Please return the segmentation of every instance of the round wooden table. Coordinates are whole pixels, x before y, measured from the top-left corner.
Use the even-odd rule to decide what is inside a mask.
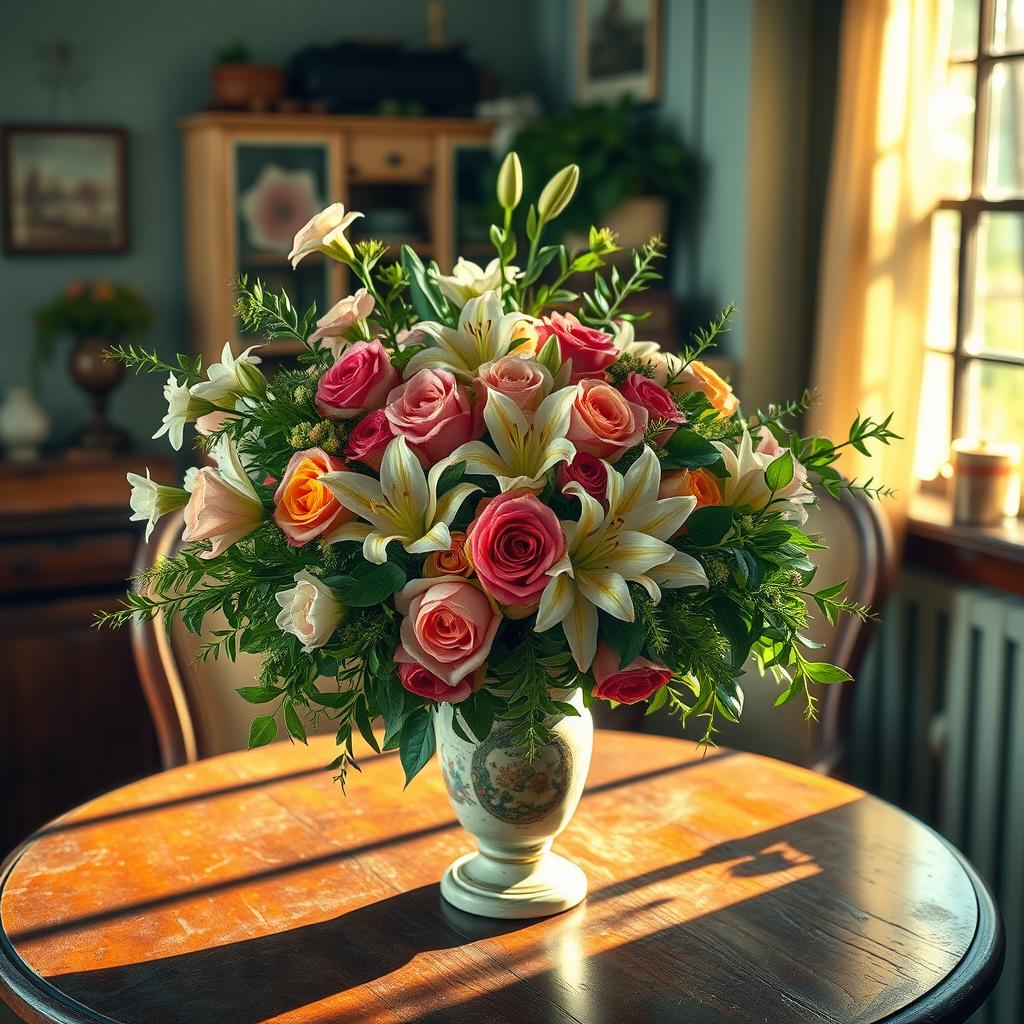
[[[440,899],[438,880],[445,866],[472,843],[455,821],[435,763],[404,792],[396,755],[367,755],[346,796],[322,768],[333,755],[329,741],[228,755],[153,776],[89,803],[38,832],[9,860],[0,881],[0,996],[28,1021],[237,1024],[241,1022],[558,1022],[772,1022],[963,1021],[993,987],[1001,966],[1003,933],[991,899],[971,868],[943,839],[909,816],[844,784],[762,757],[716,749],[705,756],[683,741],[599,731],[588,789],[572,824],[555,845],[585,868],[591,885],[586,903],[563,915],[539,921],[498,922],[459,913]]]

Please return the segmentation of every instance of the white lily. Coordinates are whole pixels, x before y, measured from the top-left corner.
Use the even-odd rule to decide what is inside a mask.
[[[379,481],[367,475],[343,471],[324,474],[320,479],[342,505],[364,520],[345,523],[330,535],[331,542],[350,540],[363,542],[363,554],[367,561],[380,564],[387,560],[387,546],[397,539],[410,554],[449,550],[451,542],[449,526],[465,498],[480,487],[465,483],[457,484],[438,499],[436,489],[441,474],[453,461],[450,457],[434,465],[427,476],[402,435],[388,443],[382,460]]]
[[[783,519],[802,524],[808,519],[807,505],[814,503],[814,493],[805,486],[806,477],[796,474],[787,486],[777,493],[772,491],[766,482],[764,472],[778,455],[755,451],[750,433],[744,430],[736,453],[723,442],[712,442],[721,453],[728,476],[719,484],[724,504],[759,510],[774,500],[772,510],[781,512]]]
[[[502,271],[499,259],[492,259],[484,269],[474,262],[460,257],[456,263],[450,275],[442,275],[435,269],[430,270],[430,275],[445,296],[457,306],[462,307],[471,299],[492,290],[500,290],[502,286]],[[519,267],[508,266],[504,268],[505,283],[512,283],[519,274]]]
[[[157,521],[164,515],[182,508],[189,502],[189,490],[159,484],[152,480],[148,466],[145,477],[132,473],[127,473],[127,480],[131,486],[130,505],[133,513],[130,521],[146,521],[145,539],[148,543]]]
[[[208,379],[191,386],[190,393],[194,396],[219,405],[229,404],[233,407],[236,400],[241,397],[261,398],[266,393],[266,380],[256,366],[261,363],[261,358],[250,354],[256,346],[251,346],[235,357],[232,352],[230,343],[225,343],[221,356],[221,362],[210,365],[207,370]]]
[[[320,252],[336,260],[344,262],[353,258],[354,254],[351,243],[345,236],[345,231],[356,219],[365,216],[360,211],[346,211],[342,203],[334,203],[317,214],[295,235],[293,246],[287,257],[294,269],[302,259],[313,252]]]
[[[549,573],[551,580],[542,595],[534,629],[543,632],[560,622],[579,670],[588,670],[597,651],[598,608],[623,621],[633,622],[635,610],[628,586],[631,581],[642,585],[656,602],[661,597],[660,587],[708,586],[701,564],[666,543],[685,521],[697,503],[692,496],[658,499],[661,471],[656,455],[647,447],[624,476],[609,465],[607,490],[608,510],[573,481],[563,491],[577,495],[582,505],[578,523],[562,522],[567,542],[567,554]]]
[[[575,445],[566,438],[572,404],[577,391],[576,387],[567,387],[548,395],[541,403],[530,422],[514,401],[497,391],[489,391],[483,416],[495,448],[481,441],[469,441],[450,455],[451,462],[466,461],[466,473],[495,475],[503,492],[519,488],[540,491],[545,483],[545,474],[561,461],[571,462],[576,453]]]
[[[412,357],[405,368],[404,376],[407,380],[422,368],[447,369],[463,381],[473,381],[481,365],[506,355],[516,355],[526,358],[535,354],[537,336],[534,319],[520,312],[503,313],[498,291],[489,291],[466,302],[461,312],[458,327],[454,329],[435,322],[416,323],[416,330],[425,334],[431,343]]]
[[[662,351],[659,345],[652,341],[636,341],[634,323],[624,320],[617,323],[613,340],[622,355],[628,355],[643,359],[652,359]],[[683,362],[674,356],[680,366]],[[670,356],[670,352],[665,355]]]
[[[180,450],[183,444],[184,428],[187,423],[194,423],[199,416],[213,410],[213,406],[208,402],[192,395],[187,385],[179,383],[172,372],[164,386],[163,393],[168,405],[168,409],[157,432],[153,435],[154,439],[166,434],[172,447],[176,451]]]

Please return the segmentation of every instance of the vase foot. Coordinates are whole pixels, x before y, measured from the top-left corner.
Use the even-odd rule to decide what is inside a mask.
[[[483,853],[469,853],[454,861],[446,870],[441,882],[441,895],[459,910],[486,917],[501,919],[519,919],[543,917],[561,913],[579,904],[586,897],[588,886],[586,876],[577,865],[555,853],[548,852],[531,862],[496,860]]]

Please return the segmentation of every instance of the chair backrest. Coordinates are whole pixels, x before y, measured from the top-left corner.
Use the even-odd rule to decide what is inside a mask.
[[[239,651],[235,662],[223,656],[216,660],[195,661],[203,638],[194,636],[176,619],[168,636],[162,615],[147,622],[132,623],[133,651],[146,698],[153,717],[164,767],[170,767],[246,747],[252,710],[235,692],[238,687],[255,684],[259,672],[260,657]],[[135,563],[136,573],[150,567],[162,556],[173,556],[180,546],[183,521],[172,515],[158,524],[149,544],[141,544]],[[219,613],[210,613],[203,624],[206,633],[226,625]]]

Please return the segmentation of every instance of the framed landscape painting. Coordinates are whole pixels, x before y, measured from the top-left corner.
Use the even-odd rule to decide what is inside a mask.
[[[10,125],[3,128],[2,149],[4,193],[3,198],[4,250],[11,254],[112,253],[125,251],[128,243],[126,137],[123,129],[105,127]]]
[[[576,14],[577,60],[577,100],[582,103],[612,102],[627,94],[638,102],[653,102],[658,99],[660,86],[660,0],[577,0]]]

